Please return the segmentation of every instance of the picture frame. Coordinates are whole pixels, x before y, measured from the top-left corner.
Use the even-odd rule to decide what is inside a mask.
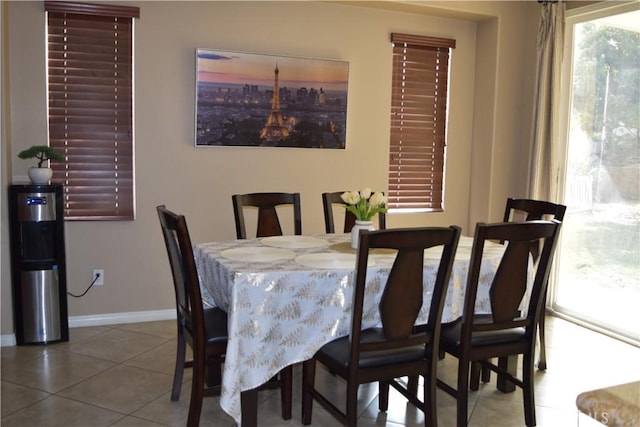
[[[195,147],[283,147],[345,149],[346,135],[349,63],[346,61],[285,56],[196,48]]]

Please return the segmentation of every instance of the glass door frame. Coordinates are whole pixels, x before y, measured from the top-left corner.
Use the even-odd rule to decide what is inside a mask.
[[[556,150],[559,160],[559,164],[557,189],[559,200],[565,200],[565,190],[567,175],[567,166],[570,130],[570,122],[572,99],[572,82],[574,53],[573,49],[574,43],[574,27],[578,24],[606,17],[639,10],[640,3],[636,0],[627,2],[600,2],[586,6],[568,10],[565,14],[565,21],[563,55],[563,61],[561,75],[559,131],[560,140]],[[554,265],[548,291],[547,310],[554,315],[593,330],[639,347],[640,343],[626,336],[615,332],[609,329],[601,327],[557,306],[556,302],[558,293],[559,271],[557,261]],[[561,243],[557,247],[561,249]]]

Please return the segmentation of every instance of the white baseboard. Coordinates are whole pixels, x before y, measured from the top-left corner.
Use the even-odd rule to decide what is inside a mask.
[[[1,335],[0,338],[0,345],[1,347],[14,346],[16,345],[16,339],[14,334],[9,334],[7,335]]]
[[[168,309],[166,310],[159,310],[139,312],[128,312],[81,316],[74,316],[69,318],[69,328],[93,326],[100,326],[131,323],[135,323],[164,320],[171,320],[176,319],[176,309]],[[14,334],[0,335],[0,346],[16,346],[16,339]]]
[[[138,312],[131,312],[104,314],[84,316],[74,316],[69,318],[69,328],[92,326],[99,326],[119,324],[130,323],[136,323],[163,320],[167,320],[176,319],[176,309],[168,309],[166,310],[161,310]]]

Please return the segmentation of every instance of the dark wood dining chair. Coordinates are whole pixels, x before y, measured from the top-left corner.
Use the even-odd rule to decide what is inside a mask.
[[[460,227],[412,228],[372,231],[361,231],[351,306],[352,316],[350,335],[335,340],[321,347],[312,359],[303,362],[303,382],[302,423],[307,426],[312,420],[312,408],[314,399],[346,426],[355,426],[357,418],[357,393],[360,384],[379,381],[379,410],[387,411],[390,384],[425,413],[425,426],[437,426],[435,384],[438,355],[438,346],[442,313],[455,253],[460,235]],[[378,308],[382,326],[362,330],[363,310],[367,281],[367,269],[370,252],[378,248],[397,250],[396,258],[386,280]],[[347,381],[346,412],[342,411],[315,387],[316,362],[323,364],[332,373]],[[423,279],[424,261],[424,249],[440,245],[442,249],[434,283],[427,284],[434,287],[429,305],[428,320],[415,326],[422,306],[425,286]],[[408,375],[414,376],[425,375],[423,403],[395,379]]]
[[[567,206],[546,201],[531,199],[523,199],[507,198],[503,222],[511,222],[521,220],[527,221],[538,220],[549,220],[554,219],[563,222]],[[547,369],[546,352],[545,325],[545,308],[543,307],[538,324],[538,332],[540,341],[539,354],[538,369],[543,370]],[[531,251],[535,259],[538,255],[538,248],[534,245]],[[546,290],[543,299],[545,305],[546,303]],[[484,380],[487,381],[486,374]]]
[[[322,198],[326,233],[335,233],[335,224],[333,210],[333,205],[340,205],[344,206],[345,204],[341,197],[344,192],[328,192],[322,193]],[[345,213],[344,220],[344,225],[343,232],[346,233],[350,232],[354,225],[356,218],[354,214],[344,209]],[[386,217],[385,213],[378,213],[377,217],[378,219],[378,229],[382,230],[386,229]]]
[[[438,378],[438,386],[457,399],[457,427],[467,426],[469,382],[469,370],[472,363],[479,362],[483,367],[499,373],[499,382],[509,382],[523,389],[525,421],[527,426],[535,426],[534,377],[533,379],[537,321],[542,310],[544,294],[561,223],[555,220],[514,223],[476,224],[462,317],[454,322],[442,326],[440,349],[458,358],[457,389]],[[491,284],[488,296],[492,314],[482,315],[475,314],[475,309],[483,252],[488,241],[503,241],[506,246],[504,254]],[[540,242],[541,251],[537,261],[533,263],[533,282],[529,293],[527,289],[531,257],[530,249],[533,242]],[[516,368],[518,355],[523,355],[522,378],[517,377]],[[498,358],[497,365],[492,362],[492,358]]]
[[[220,395],[222,378],[222,364],[224,363],[227,345],[227,313],[219,308],[203,307],[198,276],[191,241],[185,218],[170,211],[163,205],[159,205],[157,210],[168,255],[173,278],[177,313],[177,352],[171,396],[171,401],[177,401],[180,395],[184,368],[193,367],[191,393],[187,427],[198,427],[201,413],[203,396]],[[264,387],[280,387],[281,391],[283,419],[291,419],[292,391],[292,367],[283,369],[280,374]],[[255,420],[257,415],[243,405],[242,411],[243,420]],[[186,360],[186,350],[187,344],[192,348],[193,360]]]
[[[247,207],[253,207],[258,209],[257,220],[257,230],[256,237],[266,237],[282,235],[283,234],[281,225],[276,207],[284,205],[289,205],[293,208],[294,235],[302,235],[301,210],[300,193],[289,193],[267,192],[265,193],[235,194],[232,198],[237,238],[242,239],[247,239],[244,210]]]

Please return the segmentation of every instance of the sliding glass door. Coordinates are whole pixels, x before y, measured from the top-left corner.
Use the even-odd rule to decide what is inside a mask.
[[[559,313],[640,345],[640,13],[637,2],[606,9],[595,9],[567,16],[565,56],[565,64],[572,67],[565,72],[567,111],[567,152],[564,174],[564,203],[568,206],[558,255],[552,308]]]

